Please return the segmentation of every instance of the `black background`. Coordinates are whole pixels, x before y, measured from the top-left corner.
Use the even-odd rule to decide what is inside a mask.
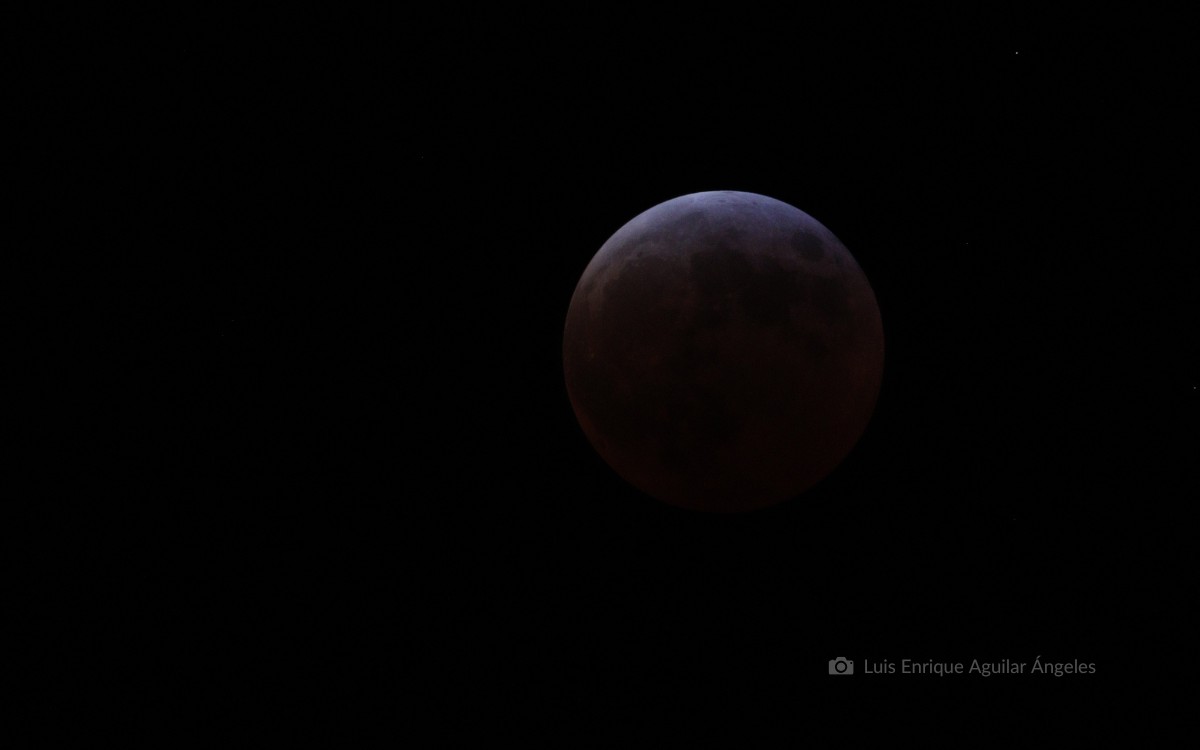
[[[946,706],[985,708],[973,737],[996,738],[1080,709],[1090,722],[1130,721],[1100,709],[1179,681],[1188,668],[1172,651],[1187,632],[1180,603],[1194,568],[1184,512],[1194,501],[1195,334],[1195,254],[1184,233],[1194,179],[1183,46],[1171,19],[1034,16],[837,18],[812,16],[487,11],[364,18],[142,19],[79,31],[100,44],[94,55],[58,64],[63,86],[43,95],[83,105],[48,131],[87,177],[50,187],[49,206],[83,200],[52,228],[91,238],[81,261],[92,300],[64,347],[94,386],[46,430],[85,460],[48,475],[31,506],[37,527],[17,543],[38,628],[58,643],[40,658],[53,690],[129,691],[129,706],[206,728],[256,716],[275,729],[402,730],[428,719],[446,731],[499,731],[517,717],[595,729],[632,715],[691,726],[718,718],[799,737],[822,726],[918,735],[947,719]],[[887,338],[884,383],[872,424],[844,465],[812,491],[777,508],[742,516],[701,516],[661,505],[621,482],[590,448],[574,420],[561,375],[561,326],[577,279],[605,239],[636,214],[674,196],[716,188],[759,192],[795,205],[828,226],[854,254],[876,290]],[[1092,662],[1093,675],[1004,677],[827,676],[827,660],[864,660]]]

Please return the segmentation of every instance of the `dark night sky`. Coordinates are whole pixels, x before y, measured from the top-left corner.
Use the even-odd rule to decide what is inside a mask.
[[[246,713],[404,731],[411,713],[466,728],[482,714],[610,722],[624,715],[745,717],[794,737],[843,715],[922,733],[932,705],[982,709],[982,738],[1049,724],[1064,711],[1180,680],[1189,667],[1170,657],[1185,628],[1177,602],[1195,569],[1184,528],[1197,488],[1184,466],[1196,435],[1195,252],[1182,224],[1194,207],[1194,153],[1184,103],[1194,90],[1172,20],[1025,17],[829,19],[622,16],[458,16],[225,21],[211,29],[180,22],[136,48],[115,42],[71,78],[85,102],[90,181],[55,188],[102,196],[86,228],[127,253],[94,269],[116,313],[78,341],[119,390],[76,434],[105,457],[86,498],[35,509],[40,531],[68,542],[52,554],[28,537],[28,569],[60,584],[46,598],[88,615],[56,630],[64,647],[44,668],[51,677],[95,660],[87,685],[154,685],[167,715],[193,721]],[[575,282],[604,239],[637,213],[674,196],[713,188],[756,191],[794,204],[835,231],[866,271],[880,303],[887,340],[884,382],[875,418],[848,461],[812,492],[772,510],[736,517],[695,515],[658,504],[621,482],[587,445],[568,404],[561,374],[561,328]],[[1061,678],[827,677],[827,659],[1033,660],[1095,662],[1097,674]]]

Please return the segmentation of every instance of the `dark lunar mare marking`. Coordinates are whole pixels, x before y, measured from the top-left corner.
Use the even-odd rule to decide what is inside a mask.
[[[717,243],[715,250],[701,251],[693,254],[690,261],[691,276],[697,287],[706,295],[727,290],[740,290],[750,285],[755,274],[752,263],[746,255],[729,247],[727,243]]]
[[[791,247],[806,261],[817,261],[825,256],[825,245],[817,235],[806,230],[797,230],[791,236]]]
[[[765,268],[756,273],[749,284],[739,295],[739,302],[746,315],[755,322],[765,326],[777,326],[790,324],[790,311],[792,304],[798,297],[799,273],[784,268],[775,261],[766,258],[764,262]]]
[[[812,291],[813,302],[822,313],[830,318],[839,318],[848,312],[849,308],[843,278],[833,278],[815,277],[813,281]]]

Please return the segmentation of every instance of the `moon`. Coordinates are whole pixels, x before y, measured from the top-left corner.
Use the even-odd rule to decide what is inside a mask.
[[[881,318],[874,292],[858,263],[834,234],[807,213],[779,200],[748,192],[718,191],[689,194],[669,200],[636,216],[608,239],[588,264],[574,291],[564,324],[563,363],[568,397],[587,440],[618,475],[646,494],[672,505],[697,511],[730,513],[762,509],[795,497],[819,482],[840,464],[863,434],[876,404],[882,377],[884,346]]]

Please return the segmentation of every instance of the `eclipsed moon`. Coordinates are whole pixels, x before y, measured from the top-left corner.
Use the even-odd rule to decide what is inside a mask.
[[[867,427],[881,384],[884,345],[879,309],[870,284],[850,252],[824,225],[791,205],[754,193],[721,191],[685,195],[652,207],[625,224],[600,248],[583,273],[570,303],[564,334],[564,370],[569,397],[585,436],[608,464],[631,485],[667,503],[700,511],[735,512],[766,507],[800,494],[829,474],[847,455]]]

